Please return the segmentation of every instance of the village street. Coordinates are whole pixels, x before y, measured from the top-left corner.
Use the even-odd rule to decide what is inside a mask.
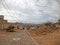
[[[38,45],[38,43],[30,36],[26,30],[22,30],[19,32],[13,32],[13,33],[1,36],[0,37],[0,45]]]

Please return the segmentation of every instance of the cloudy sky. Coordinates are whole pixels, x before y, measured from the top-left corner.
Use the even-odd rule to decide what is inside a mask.
[[[6,19],[10,22],[18,22],[31,23],[38,23],[36,24],[49,21],[53,22],[60,18],[60,0],[0,0],[0,15],[4,15],[5,16],[5,20]]]

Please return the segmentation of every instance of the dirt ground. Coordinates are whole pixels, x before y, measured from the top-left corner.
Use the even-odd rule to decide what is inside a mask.
[[[33,38],[31,37],[30,36],[26,30],[21,30],[20,32],[16,32],[10,33],[9,31],[9,35],[7,32],[2,32],[0,33],[5,35],[0,35],[0,45],[38,45],[37,41],[36,43],[35,40],[31,39]],[[6,36],[6,34],[7,34],[7,35]]]
[[[5,31],[4,31],[0,31],[0,36],[3,35],[5,35],[9,33]]]
[[[33,39],[37,41],[36,42],[40,45],[60,45],[60,31],[55,31],[51,33],[43,34],[44,35],[40,34],[39,35],[32,33],[35,31],[30,32],[32,31],[28,31]],[[0,36],[2,36],[6,35],[11,34],[11,32],[1,31],[0,32]],[[19,32],[18,30],[17,34]],[[15,31],[15,33],[16,33],[16,32]]]
[[[7,35],[7,34],[11,34],[12,32],[8,32],[6,30],[0,30],[0,37],[1,35]],[[20,32],[21,30],[17,30],[15,32]],[[14,32],[13,33],[14,33]]]
[[[58,31],[52,32],[54,33],[49,33],[45,35],[36,35],[29,31],[31,35],[36,41],[37,42],[41,45],[60,45],[60,31],[56,32]]]

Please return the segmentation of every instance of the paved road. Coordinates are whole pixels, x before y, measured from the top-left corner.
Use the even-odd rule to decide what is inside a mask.
[[[22,30],[21,32],[16,32],[8,35],[2,36],[0,36],[0,45],[38,45],[37,42],[34,41],[27,32],[26,30]]]

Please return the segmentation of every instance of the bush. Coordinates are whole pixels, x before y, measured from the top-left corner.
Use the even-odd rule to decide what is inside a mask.
[[[9,26],[7,29],[8,32],[15,32],[14,28],[16,27],[13,26]]]
[[[48,23],[45,23],[45,25],[49,26],[53,23],[50,22],[46,22]]]
[[[60,22],[60,19],[57,21]]]

